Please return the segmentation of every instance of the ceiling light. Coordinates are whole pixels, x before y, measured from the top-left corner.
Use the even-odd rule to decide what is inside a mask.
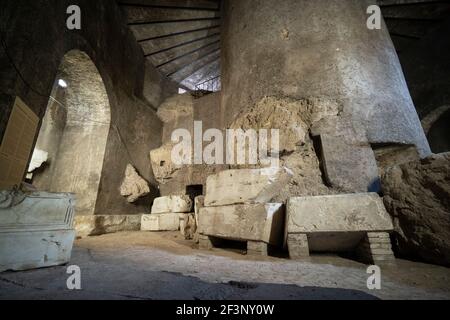
[[[58,81],[58,85],[63,88],[67,88],[68,85],[67,84],[63,79],[59,79]]]

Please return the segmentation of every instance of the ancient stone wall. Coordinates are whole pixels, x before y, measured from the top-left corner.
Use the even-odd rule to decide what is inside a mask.
[[[177,91],[175,85],[165,80],[150,64],[146,64],[142,51],[123,19],[121,11],[114,1],[106,0],[91,1],[87,0],[57,0],[45,1],[7,0],[2,2],[2,9],[0,13],[2,44],[0,51],[0,105],[2,109],[0,123],[0,137],[3,135],[14,97],[19,95],[29,107],[42,118],[45,113],[51,91],[63,56],[72,49],[77,49],[86,53],[92,60],[99,71],[105,86],[111,109],[111,124],[106,145],[105,156],[95,211],[96,214],[124,214],[141,213],[147,210],[152,198],[158,193],[148,158],[148,151],[160,145],[162,124],[154,112],[161,100]],[[130,204],[120,195],[119,190],[128,163],[132,164],[143,178],[152,184],[152,193],[137,204]],[[68,30],[66,26],[67,6],[76,4],[80,6],[82,14],[81,30]],[[21,75],[10,62],[11,58]]]

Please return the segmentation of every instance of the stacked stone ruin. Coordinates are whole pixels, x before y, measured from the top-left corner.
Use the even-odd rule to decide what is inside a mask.
[[[225,170],[218,174],[209,176],[206,183],[206,195],[204,201],[204,207],[200,208],[198,217],[199,245],[201,249],[210,249],[218,239],[225,239],[246,242],[247,246],[247,253],[254,254],[267,255],[269,247],[282,245],[284,230],[284,205],[280,203],[271,203],[270,201],[291,178],[291,173],[285,168],[248,169]]]
[[[185,227],[185,222],[192,213],[192,200],[186,195],[174,195],[170,196],[160,197],[154,200],[151,210],[151,214],[143,214],[141,220],[141,231],[176,231],[180,230],[180,223],[182,232],[183,234]]]
[[[211,249],[223,239],[246,242],[248,254],[268,255],[270,247],[287,247],[291,259],[299,259],[310,256],[310,252],[353,252],[359,260],[368,263],[376,263],[393,262],[395,258],[391,249],[389,234],[393,229],[393,224],[378,194],[374,193],[345,194],[321,196],[293,197],[288,199],[286,211],[282,203],[271,203],[285,184],[291,179],[292,174],[287,168],[248,169],[228,170],[208,177],[206,196],[196,199],[196,219],[198,226],[198,240],[200,249]]]

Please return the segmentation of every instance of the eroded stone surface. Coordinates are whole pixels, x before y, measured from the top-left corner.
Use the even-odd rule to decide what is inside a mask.
[[[281,189],[290,181],[292,174],[288,169],[280,167],[272,167],[260,169],[246,169],[222,171],[216,175],[208,176],[207,183],[205,201],[205,206],[221,206],[234,204],[251,203],[264,203],[269,202],[278,195]]]
[[[48,152],[35,148],[31,159],[30,164],[28,168],[28,173],[31,173],[38,168],[40,168],[44,162],[45,163],[48,159]]]
[[[246,241],[262,241],[269,244],[278,245],[282,243],[284,227],[284,206],[281,204],[269,203],[271,204],[250,204],[234,205],[218,207],[204,207],[200,209],[199,218],[199,233],[203,235],[235,240]]]
[[[415,161],[390,168],[382,177],[382,185],[384,196],[384,202],[393,219],[395,228],[394,239],[395,252],[406,257],[418,258],[424,261],[449,266],[450,262],[450,152],[434,155],[421,161]]]
[[[186,195],[174,195],[170,196],[161,197],[154,199],[153,205],[150,213],[188,213],[192,211],[192,200]]]
[[[77,233],[77,237],[95,236],[109,233],[113,233],[123,231],[136,231],[140,230],[141,215],[96,215],[82,216],[80,215],[75,217],[75,228]]]
[[[128,164],[125,173],[125,177],[120,188],[120,195],[127,197],[127,202],[132,203],[138,199],[148,194],[150,190],[148,183],[141,177],[139,175],[135,169],[131,164]]]
[[[289,197],[298,196],[334,194],[335,190],[326,184],[320,168],[320,152],[312,137],[328,132],[343,134],[354,135],[354,130],[348,125],[348,121],[343,121],[340,116],[343,107],[334,100],[322,98],[295,99],[271,96],[263,98],[252,106],[245,109],[236,116],[229,127],[233,128],[252,129],[278,129],[280,138],[279,159],[281,165],[292,171],[293,176],[289,183],[282,187],[280,194],[274,201],[285,202]],[[250,167],[254,168],[263,166],[260,164]],[[234,166],[238,168],[245,168],[249,166]],[[269,148],[272,142],[269,138]]]

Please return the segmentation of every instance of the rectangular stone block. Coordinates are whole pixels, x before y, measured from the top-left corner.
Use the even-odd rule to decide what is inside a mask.
[[[178,213],[166,213],[162,214],[148,214],[142,215],[141,226],[141,231],[175,231],[179,230],[180,224],[180,219]]]
[[[161,197],[154,199],[153,205],[150,213],[160,214],[158,213],[188,213],[192,211],[192,200],[186,195],[172,195],[170,196]]]
[[[361,194],[353,194],[322,196],[300,197],[289,198],[287,206],[287,230],[288,234],[302,233],[308,235],[310,251],[345,251],[355,249],[367,232],[372,232],[389,231],[393,230],[393,226],[391,218],[385,209],[382,199],[375,193],[363,193]]]
[[[221,206],[237,204],[252,203],[265,203],[270,202],[291,179],[292,174],[287,168],[281,167],[272,167],[260,169],[247,169],[227,170],[211,176],[207,177],[206,187],[205,206]]]
[[[350,232],[355,231],[362,232],[389,231],[393,230],[393,226],[392,221],[384,206],[382,199],[375,193],[362,193],[360,194],[351,194],[320,196],[296,197],[290,198],[287,205],[288,227],[288,233],[338,232]]]
[[[34,230],[32,231],[0,232],[0,272],[7,270],[12,270],[16,271],[47,267],[61,265],[70,261],[72,248],[75,237],[75,230],[50,230],[44,231]]]
[[[37,192],[26,194],[19,192],[1,191],[0,196],[0,271],[11,270],[24,270],[59,265],[69,262],[75,234],[73,227],[73,218],[75,201],[73,194]]]
[[[395,257],[391,247],[391,243],[381,242],[378,241],[382,240],[389,240],[389,233],[368,233],[362,240],[357,248],[356,252],[360,259],[364,262],[369,264],[390,263],[388,264],[395,263]]]
[[[282,204],[248,204],[214,207],[205,207],[200,209],[199,216],[199,233],[205,235],[221,238],[242,241],[262,241],[274,245],[278,245],[282,243],[284,232],[284,208]]]

